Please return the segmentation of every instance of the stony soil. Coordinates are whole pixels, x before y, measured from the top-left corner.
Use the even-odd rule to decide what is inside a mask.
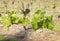
[[[10,37],[17,38],[19,41],[60,41],[60,32],[52,31],[47,29],[40,29],[36,31],[33,31],[31,28],[28,29],[26,30],[23,28],[22,24],[19,25],[15,25],[15,24],[10,27],[10,30],[8,31],[5,28],[2,28],[0,27],[1,30],[0,30],[0,34],[3,34]],[[1,31],[2,30],[2,31]]]

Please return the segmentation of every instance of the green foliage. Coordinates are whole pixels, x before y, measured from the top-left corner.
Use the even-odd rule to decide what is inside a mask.
[[[20,17],[19,19],[22,23],[24,20],[24,16],[22,17]]]
[[[32,25],[34,30],[36,30],[40,28],[45,28],[53,30],[54,26],[53,22],[52,21],[53,15],[47,16],[43,16],[45,15],[45,11],[43,10],[37,10],[35,13],[35,15],[32,20]],[[44,20],[44,18],[45,18],[45,19]]]
[[[37,23],[33,24],[32,25],[34,31],[35,29],[35,32],[38,28],[39,30]]]
[[[43,25],[46,29],[46,27],[49,29],[53,30],[54,26],[54,25],[52,21],[53,16],[51,15],[52,16],[47,16],[45,20],[44,21]]]
[[[14,24],[19,24],[20,23],[19,18],[11,18],[11,23]]]
[[[4,27],[8,27],[12,24],[16,24],[20,23],[19,18],[16,16],[16,12],[12,11],[13,12],[8,12],[8,16],[5,17],[3,24]]]
[[[45,11],[37,10],[35,13],[35,15],[33,19],[32,20],[32,25],[34,30],[36,30],[40,28],[42,28],[43,22]]]
[[[43,21],[42,21],[32,24],[33,31],[34,29],[35,31],[41,28],[42,28],[43,24]]]
[[[4,27],[8,27],[12,24],[20,24],[21,23],[25,26],[29,24],[31,24],[33,29],[36,31],[37,30],[41,28],[45,28],[53,30],[54,26],[53,22],[52,21],[53,15],[47,16],[45,16],[45,12],[46,14],[45,10],[37,10],[34,15],[31,22],[28,17],[27,19],[26,16],[19,17],[16,15],[17,13],[13,11],[12,12],[8,12],[8,16],[4,19],[4,24],[3,22]],[[23,13],[22,11],[21,13]]]
[[[4,35],[0,35],[0,40],[4,40],[5,39]]]
[[[31,21],[27,18],[25,18],[23,22],[22,20],[22,22],[25,26],[29,24],[30,22]]]
[[[25,16],[21,17],[16,16],[16,12],[12,11],[13,12],[8,12],[8,16],[6,17],[5,18],[3,24],[4,27],[8,27],[12,24],[20,24],[21,23],[26,26],[27,25],[30,23],[29,19],[24,17]]]
[[[19,18],[17,17],[16,12],[13,11],[9,13],[10,21],[11,19],[11,24],[19,24],[20,22]]]
[[[45,13],[45,11],[37,10],[35,13],[35,14],[32,20],[32,23],[36,23],[41,21],[41,19],[42,21]]]
[[[3,26],[5,27],[9,27],[11,25],[11,21],[9,17],[7,17],[4,19]]]
[[[19,18],[20,22],[25,26],[29,24],[30,22],[30,21],[27,17],[26,19],[23,15],[23,17]]]

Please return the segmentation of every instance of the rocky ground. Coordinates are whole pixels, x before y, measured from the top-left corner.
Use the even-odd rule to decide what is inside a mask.
[[[9,30],[8,32],[4,27],[4,29],[0,27],[1,31],[0,29],[0,34],[4,34],[4,35],[18,39],[20,41],[60,41],[60,32],[53,31],[46,29],[40,29],[36,31],[34,31],[30,28],[26,30],[25,30],[21,24],[19,25],[12,25]],[[11,27],[12,27],[12,28],[11,29]]]

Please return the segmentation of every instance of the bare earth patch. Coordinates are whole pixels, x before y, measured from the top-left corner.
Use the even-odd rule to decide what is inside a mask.
[[[49,30],[45,29],[47,30],[44,29],[43,31],[39,33],[40,32],[34,32],[30,35],[28,35],[28,41],[60,41],[60,32],[56,32]]]
[[[9,28],[9,31],[5,30],[7,29],[5,28],[0,27],[0,34],[3,34],[7,36],[13,37],[19,39],[19,41],[60,41],[60,32],[53,31],[46,29],[41,29],[37,31],[36,32],[31,29],[27,29],[27,30],[24,29],[22,24],[16,25],[15,24],[13,25]]]

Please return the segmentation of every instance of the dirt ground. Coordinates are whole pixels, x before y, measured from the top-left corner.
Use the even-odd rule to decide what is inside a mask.
[[[6,28],[2,29],[4,28],[1,29],[4,31],[0,32],[0,34],[4,34],[4,35],[18,39],[20,41],[60,41],[60,32],[48,30],[49,29],[40,29],[36,31],[34,31],[31,29],[24,30],[24,29],[21,24],[19,25],[14,25],[10,26],[13,28],[9,28],[12,30],[6,31],[8,30],[3,30]],[[19,28],[21,29],[17,29],[17,27]],[[19,30],[21,31],[16,31]],[[15,29],[15,30],[14,31],[14,29]],[[0,29],[0,31],[1,31],[1,30]]]

